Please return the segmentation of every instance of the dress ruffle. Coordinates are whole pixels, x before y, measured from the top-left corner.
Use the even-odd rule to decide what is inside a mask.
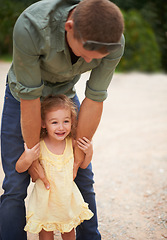
[[[46,231],[55,231],[57,230],[61,232],[62,233],[69,232],[74,228],[75,228],[79,225],[85,220],[88,220],[92,218],[93,216],[93,214],[91,210],[89,210],[88,206],[85,202],[82,207],[82,210],[79,215],[73,218],[70,222],[66,223],[57,223],[51,222],[43,223],[36,221],[35,220],[31,221],[31,217],[33,216],[33,213],[29,213],[26,217],[28,221],[24,229],[26,231],[33,233],[38,233],[43,229]]]

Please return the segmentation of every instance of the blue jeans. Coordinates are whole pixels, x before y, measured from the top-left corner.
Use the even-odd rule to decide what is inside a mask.
[[[3,113],[2,117],[1,136],[1,144],[2,164],[5,175],[3,186],[4,192],[0,199],[0,240],[27,240],[27,235],[24,228],[26,221],[25,217],[26,213],[24,200],[27,195],[27,188],[30,182],[30,177],[27,171],[20,174],[16,172],[15,167],[16,162],[24,150],[23,141],[20,126],[20,104],[11,94],[7,84],[6,90]],[[88,221],[84,221],[81,225],[77,227],[77,235],[76,233],[77,240],[100,240],[101,238],[100,234],[98,230],[97,217],[96,210],[95,195],[93,187],[93,176],[91,164],[90,164],[87,169],[79,169],[75,181],[79,188],[85,200],[89,205],[90,209],[94,212],[94,217]],[[76,95],[73,100],[79,108],[79,101]]]

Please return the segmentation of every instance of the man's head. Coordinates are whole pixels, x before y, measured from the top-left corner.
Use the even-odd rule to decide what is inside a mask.
[[[118,43],[122,35],[124,28],[124,22],[122,14],[119,8],[113,3],[108,0],[82,0],[77,6],[72,13],[70,17],[65,24],[70,24],[70,28],[72,28],[74,41],[75,40],[80,42],[85,50],[96,52],[103,54],[107,54],[111,51],[116,49],[120,47]],[[66,25],[65,27],[68,34],[69,29]],[[70,45],[71,41],[70,40],[69,45]],[[76,50],[71,47],[70,47],[74,50]],[[68,37],[67,40],[68,42]]]
[[[74,22],[74,35],[79,41],[80,37],[80,33],[81,34],[83,39],[86,40],[92,40],[102,42],[111,43],[115,43],[119,41],[123,32],[124,28],[124,22],[122,14],[119,8],[113,3],[108,0],[82,0],[78,5],[73,13],[72,17]]]

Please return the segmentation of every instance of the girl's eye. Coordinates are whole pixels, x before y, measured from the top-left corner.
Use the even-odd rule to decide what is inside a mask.
[[[69,120],[66,120],[63,122],[68,123],[69,123]]]
[[[52,124],[57,124],[57,122],[52,122]]]

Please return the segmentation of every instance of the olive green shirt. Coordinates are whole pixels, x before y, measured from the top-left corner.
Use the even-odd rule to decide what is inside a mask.
[[[107,90],[113,75],[113,73],[123,54],[124,48],[124,39],[123,35],[121,41],[123,45],[120,49],[110,54],[102,59],[94,59],[88,64],[81,56],[75,64],[72,64],[69,49],[65,39],[65,23],[68,17],[69,11],[73,9],[79,2],[79,0],[44,0],[36,3],[27,8],[18,18],[14,28],[13,39],[13,62],[8,73],[8,82],[12,95],[19,101],[20,99],[31,100],[40,97],[44,97],[50,94],[65,94],[71,98],[75,96],[75,85],[80,78],[80,74],[91,70],[90,78],[88,80],[85,89],[85,95],[86,97],[95,101],[104,101],[107,96]]]

